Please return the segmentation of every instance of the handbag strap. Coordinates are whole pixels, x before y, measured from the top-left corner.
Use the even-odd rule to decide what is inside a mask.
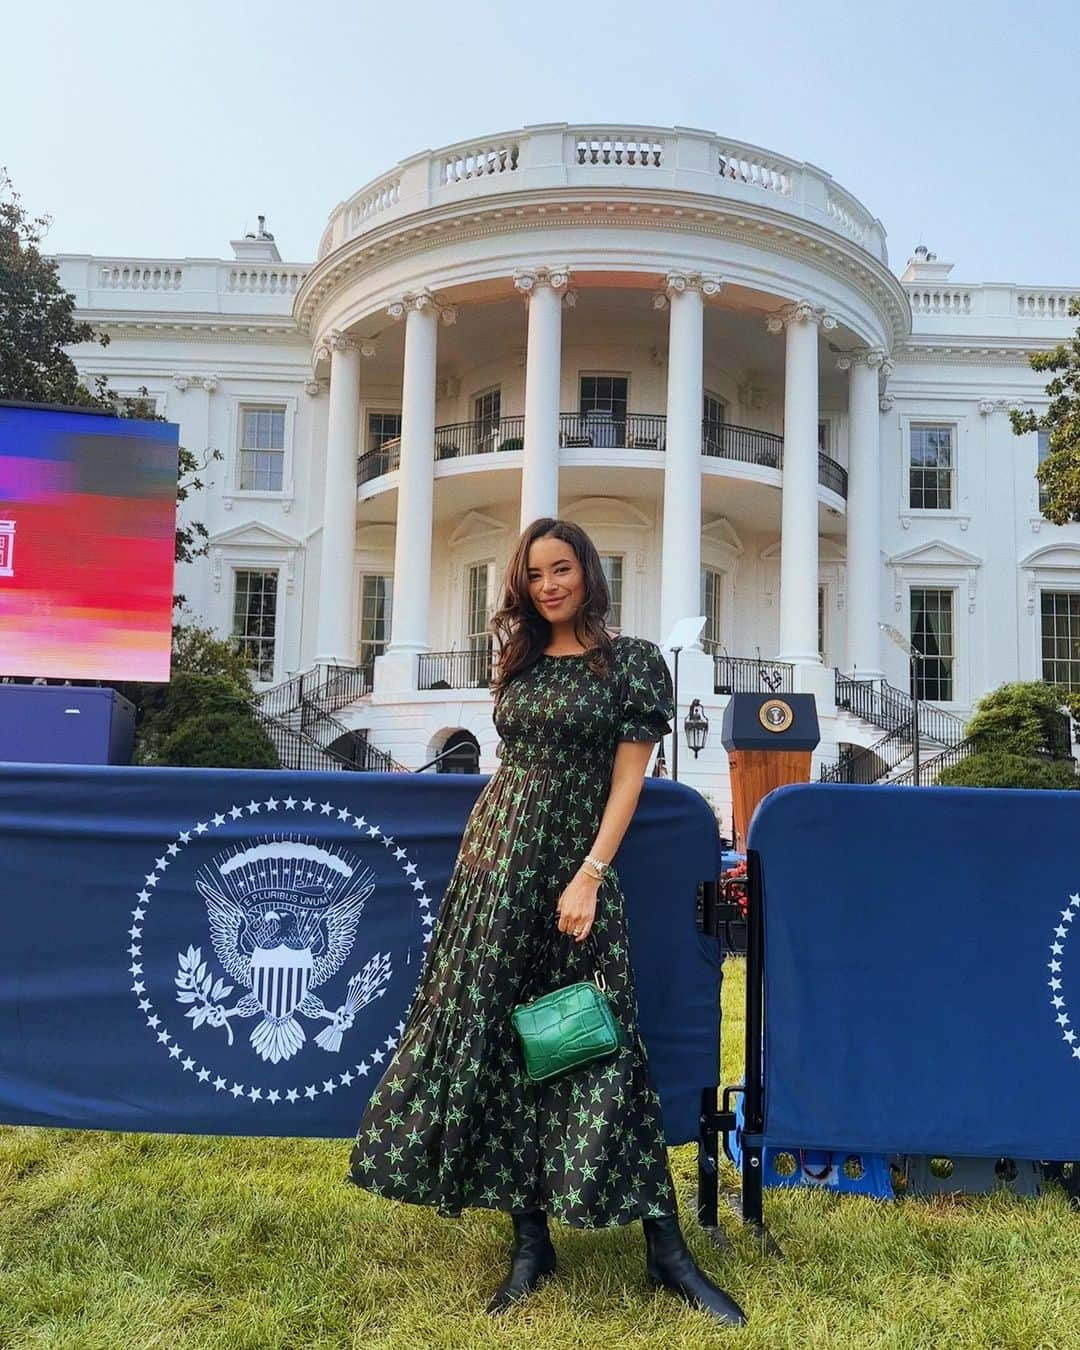
[[[606,980],[600,968],[600,955],[599,946],[595,938],[594,933],[591,928],[583,944],[589,951],[593,959],[593,979],[599,989],[606,994]]]

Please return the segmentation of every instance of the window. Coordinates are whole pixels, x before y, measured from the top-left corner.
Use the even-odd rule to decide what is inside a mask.
[[[579,407],[582,436],[590,437],[590,443],[596,446],[623,446],[625,442],[628,396],[628,378],[623,376],[601,375],[581,375]]]
[[[1050,434],[1048,430],[1039,430],[1037,434],[1038,438],[1037,451],[1037,466],[1041,466],[1049,453]],[[1044,512],[1048,497],[1047,493],[1041,482],[1038,482],[1038,504],[1040,513]]]
[[[240,410],[239,489],[247,491],[280,492],[283,488],[283,477],[285,437],[285,410],[281,408],[261,408],[245,407]]]
[[[910,594],[910,641],[923,658],[914,661],[913,696],[930,701],[947,702],[953,699],[954,628],[953,621],[953,592],[949,589],[912,588]]]
[[[392,611],[392,575],[364,574],[361,579],[359,665],[370,669],[373,665],[375,658],[385,650],[390,638]]]
[[[818,425],[818,450],[823,453],[828,454],[830,450],[830,443],[831,423],[827,420],[819,420]]]
[[[493,644],[492,635],[488,632],[489,602],[494,565],[490,561],[468,565],[466,573],[466,592],[467,600],[466,623],[466,642],[468,651],[485,654],[477,674],[481,679],[490,678],[490,667]]]
[[[703,402],[703,437],[705,454],[711,449],[718,449],[722,441],[726,410],[725,405],[722,400],[706,392]]]
[[[265,682],[274,679],[278,574],[276,569],[260,570],[244,570],[235,571],[235,590],[233,634],[255,680]]]
[[[622,601],[623,555],[609,554],[600,554],[600,561],[608,585],[610,606],[605,616],[605,621],[609,629],[622,630]]]
[[[701,566],[701,605],[700,612],[707,618],[701,637],[703,649],[707,652],[715,652],[722,644],[721,620],[722,616],[722,587],[723,573],[711,567]]]
[[[477,424],[477,437],[481,438],[497,429],[500,420],[501,410],[501,388],[497,387],[477,396],[474,400],[474,420]]]
[[[1060,684],[1071,689],[1080,689],[1080,592],[1063,592],[1041,591],[1042,679],[1050,683]]]
[[[401,433],[401,413],[371,412],[368,415],[368,424],[366,450],[370,452],[378,450],[388,441],[399,438]]]
[[[953,444],[954,428],[950,425],[911,424],[910,433],[909,505],[911,509],[951,510],[953,502],[954,448]]]
[[[825,662],[826,648],[826,587],[820,584],[817,589],[818,651],[823,663]]]

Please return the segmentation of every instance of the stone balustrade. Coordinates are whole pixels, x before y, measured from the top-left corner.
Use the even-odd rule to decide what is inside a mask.
[[[884,230],[867,208],[820,169],[756,147],[720,138],[710,132],[681,128],[544,124],[414,155],[362,188],[335,210],[319,245],[319,260],[356,237],[424,210],[510,191],[537,192],[545,189],[643,187],[691,192],[748,207],[759,203],[847,237],[882,262],[887,260]]]
[[[195,259],[134,259],[98,258],[82,255],[58,255],[57,260],[63,287],[74,294],[79,311],[145,311],[233,315],[291,316],[294,298],[310,269],[308,265]]]

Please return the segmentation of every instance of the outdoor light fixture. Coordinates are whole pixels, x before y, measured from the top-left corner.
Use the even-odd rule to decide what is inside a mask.
[[[696,759],[701,749],[703,749],[708,735],[709,723],[699,699],[695,697],[691,703],[684,723],[684,727],[688,746],[693,752]]]
[[[920,652],[902,632],[892,625],[879,622],[878,627],[890,640],[909,656],[910,686],[912,705],[912,765],[913,785],[920,786],[920,744],[918,714],[919,710],[918,690],[919,686],[917,663],[926,659],[924,654]]]
[[[677,621],[662,646],[674,654],[673,688],[673,699],[674,713],[672,735],[672,753],[671,776],[673,781],[678,781],[678,759],[679,743],[677,718],[679,703],[679,654],[681,650],[697,643],[706,623],[706,616],[702,615],[683,618]]]

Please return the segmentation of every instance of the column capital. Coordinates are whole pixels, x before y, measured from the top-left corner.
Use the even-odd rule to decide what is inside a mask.
[[[845,371],[849,370],[853,367],[863,365],[879,371],[887,377],[892,372],[893,364],[886,350],[878,347],[870,347],[848,351],[839,356],[836,363],[838,369]]]
[[[176,389],[181,392],[185,392],[192,382],[192,377],[182,374],[175,374],[173,377],[173,384]]]
[[[793,323],[816,323],[825,331],[833,331],[837,326],[837,320],[835,316],[827,312],[824,307],[804,299],[788,304],[766,319],[766,328],[769,333],[778,334]]]
[[[457,311],[456,307],[440,303],[429,289],[423,288],[414,292],[407,292],[387,306],[387,314],[394,319],[402,319],[408,312],[433,313],[444,323],[448,325],[456,323]]]
[[[568,268],[555,266],[537,266],[537,267],[518,269],[513,274],[514,287],[527,298],[538,288],[546,286],[569,294],[570,272]]]
[[[314,350],[313,359],[318,362],[331,358],[334,352],[358,351],[362,357],[370,359],[377,354],[377,345],[369,340],[357,338],[337,330],[332,330],[319,340]]]
[[[691,291],[698,291],[706,298],[718,295],[723,290],[724,282],[720,277],[694,272],[671,272],[666,275],[663,289],[654,296],[654,309],[665,309],[673,297]]]

